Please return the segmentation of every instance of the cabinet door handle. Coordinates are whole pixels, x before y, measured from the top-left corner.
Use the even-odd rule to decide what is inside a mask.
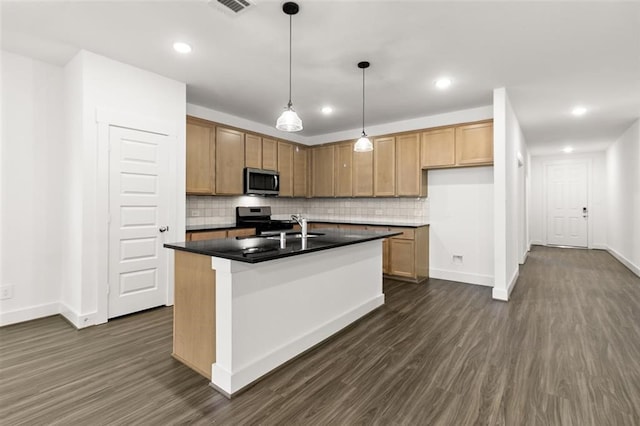
[[[163,233],[169,230],[169,226],[163,226],[159,228],[159,232]]]

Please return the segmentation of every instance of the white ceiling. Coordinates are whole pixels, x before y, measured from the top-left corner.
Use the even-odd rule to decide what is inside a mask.
[[[518,2],[348,1],[300,0],[300,13],[293,18],[293,103],[305,125],[301,134],[308,137],[359,128],[361,121],[362,74],[355,64],[363,59],[372,62],[367,72],[367,126],[488,105],[492,104],[492,89],[506,86],[532,154],[556,152],[565,145],[572,145],[579,151],[604,149],[640,116],[640,2]],[[255,0],[255,7],[234,17],[202,1],[2,2],[2,49],[63,66],[79,49],[85,49],[186,83],[188,102],[272,126],[288,99],[288,17],[282,13],[280,1]],[[193,52],[185,57],[175,53],[170,45],[178,39],[193,46]],[[432,82],[445,74],[455,81],[449,90],[439,91]],[[572,117],[570,110],[579,103],[590,110],[581,118]],[[335,108],[332,116],[324,116],[319,110],[326,104]]]

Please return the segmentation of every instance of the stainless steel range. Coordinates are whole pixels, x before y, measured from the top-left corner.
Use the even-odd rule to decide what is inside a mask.
[[[251,227],[255,227],[257,235],[264,234],[277,233],[281,231],[285,231],[293,229],[294,221],[288,220],[277,220],[271,219],[271,206],[264,206],[262,207],[236,207],[236,226]]]

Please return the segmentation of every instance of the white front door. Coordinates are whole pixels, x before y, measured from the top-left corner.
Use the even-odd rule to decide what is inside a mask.
[[[167,300],[167,277],[166,250],[162,247],[164,230],[168,222],[168,206],[169,138],[158,134],[110,126],[109,131],[110,152],[109,157],[109,288],[108,317],[111,318],[166,304]]]
[[[547,199],[547,244],[580,247],[588,247],[587,231],[588,227],[588,166],[586,162],[580,161],[546,165]]]

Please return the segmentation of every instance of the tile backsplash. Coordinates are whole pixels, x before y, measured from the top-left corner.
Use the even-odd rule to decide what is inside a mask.
[[[241,196],[187,196],[186,203],[186,226],[217,224],[230,224],[235,222],[235,206],[271,206],[273,219],[289,219],[291,214],[301,213],[306,217],[315,220],[340,220],[363,221],[414,222],[427,222],[429,214],[429,202],[427,198],[318,198],[314,199]]]

